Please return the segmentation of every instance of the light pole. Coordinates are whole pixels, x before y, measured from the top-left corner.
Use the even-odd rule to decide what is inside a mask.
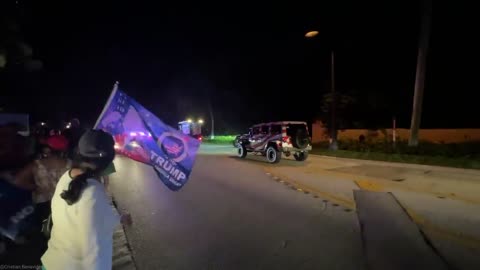
[[[203,128],[204,120],[202,119],[200,119],[196,122],[198,122],[200,135],[201,136],[203,135],[202,126]]]
[[[330,150],[334,150],[334,151],[338,150],[337,136],[336,121],[336,101],[335,78],[335,54],[333,48],[331,50],[331,93],[332,97],[331,110],[331,121],[330,125],[331,131],[331,139],[329,147]],[[306,39],[307,38],[313,38],[319,34],[319,32],[317,31],[310,31],[305,34]]]
[[[411,121],[409,142],[408,143],[409,146],[418,146],[419,140],[419,132],[421,119],[423,98],[425,81],[427,56],[428,51],[431,28],[432,4],[432,0],[426,0],[423,2],[424,6],[420,35],[417,59],[416,79],[415,80],[413,104]]]
[[[212,141],[215,137],[214,130],[214,116],[212,107],[211,102],[210,98],[209,100],[208,98],[208,107],[211,120],[211,127],[210,138]]]

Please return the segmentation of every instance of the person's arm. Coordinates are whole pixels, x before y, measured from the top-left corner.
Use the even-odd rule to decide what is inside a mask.
[[[35,190],[36,188],[35,182],[34,179],[34,174],[33,172],[35,167],[35,163],[31,161],[31,163],[24,167],[19,171],[15,174],[14,180],[13,184],[18,187],[23,189],[30,190]]]
[[[125,213],[120,213],[120,223],[125,226],[129,226],[133,223],[131,215],[129,213],[123,212]]]

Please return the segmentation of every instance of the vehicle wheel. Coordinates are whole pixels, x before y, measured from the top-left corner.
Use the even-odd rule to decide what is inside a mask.
[[[245,146],[240,144],[238,144],[237,151],[237,153],[238,157],[243,158],[245,158],[247,154],[247,151]]]
[[[277,163],[280,161],[281,157],[281,152],[277,151],[277,150],[275,147],[271,146],[267,148],[266,153],[266,157],[268,162],[271,163]]]
[[[298,161],[305,161],[308,157],[308,152],[298,152],[294,154],[294,158]]]
[[[233,145],[234,147],[238,147],[239,141],[239,136],[235,136],[237,137],[233,140]]]
[[[296,135],[292,138],[292,142],[293,146],[299,149],[306,149],[310,142],[310,139],[306,130],[300,129],[294,134]]]

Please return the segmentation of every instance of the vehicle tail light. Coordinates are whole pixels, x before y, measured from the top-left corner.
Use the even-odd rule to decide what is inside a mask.
[[[290,143],[290,137],[288,136],[284,136],[286,137],[282,137],[282,141],[286,143]]]
[[[200,136],[199,138],[198,136],[198,140],[201,141],[204,139]]]

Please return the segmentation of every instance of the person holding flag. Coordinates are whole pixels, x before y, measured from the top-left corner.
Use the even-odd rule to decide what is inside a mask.
[[[113,211],[106,194],[104,185],[99,182],[108,166],[112,164],[115,155],[113,135],[122,145],[124,154],[149,165],[153,168],[162,182],[172,191],[178,191],[186,184],[193,167],[196,154],[200,145],[198,141],[165,124],[158,118],[119,89],[117,82],[93,130],[86,132],[79,140],[77,155],[73,162],[73,169],[63,175],[58,184],[52,202],[52,210],[53,228],[47,251],[42,258],[42,262],[46,270],[69,269],[86,269],[90,270],[111,269],[112,265],[112,240],[113,230],[119,222],[130,224],[132,219],[128,214],[119,218]]]
[[[75,269],[101,270],[112,268],[113,233],[118,223],[131,224],[131,219],[129,215],[118,216],[112,207],[103,185],[100,181],[102,173],[112,162],[115,156],[114,141],[111,135],[101,130],[90,130],[83,134],[79,141],[78,150],[72,164],[72,169],[65,173],[58,182],[51,202],[53,227],[47,250],[41,259],[44,269],[52,270]]]
[[[172,191],[178,191],[186,184],[192,171],[196,155],[200,145],[198,140],[184,134],[164,123],[152,113],[146,109],[135,100],[122,91],[118,89],[118,82],[117,82],[102,112],[95,125],[95,129],[103,130],[111,134],[116,140],[124,155],[133,159],[147,164],[151,166],[157,174],[159,179]]]

